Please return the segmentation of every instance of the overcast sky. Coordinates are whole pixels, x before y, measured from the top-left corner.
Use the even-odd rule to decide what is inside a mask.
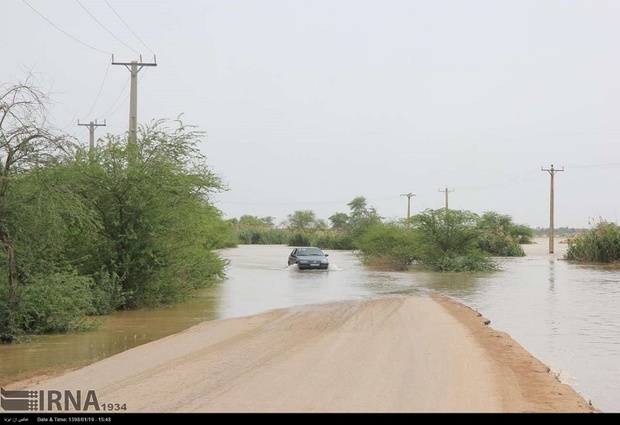
[[[140,69],[138,88],[138,124],[184,115],[182,120],[207,134],[200,146],[214,172],[220,176],[230,189],[212,199],[227,219],[243,215],[272,216],[278,224],[296,210],[311,210],[323,220],[338,212],[350,213],[348,203],[360,195],[386,219],[406,218],[409,199],[412,214],[445,206],[447,188],[449,208],[479,212],[492,211],[511,216],[516,223],[539,227],[549,226],[551,167],[562,170],[555,174],[555,227],[589,227],[601,219],[618,223],[620,216],[620,2],[616,0],[551,1],[541,0],[328,0],[2,0],[0,34],[0,83],[22,81],[30,71],[37,73],[42,87],[52,91],[54,124],[88,144],[89,130],[84,124],[97,120],[96,137],[127,132],[129,119],[129,70],[111,61],[157,63]]]

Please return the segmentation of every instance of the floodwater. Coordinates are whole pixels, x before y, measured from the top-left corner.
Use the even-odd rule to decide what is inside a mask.
[[[329,251],[330,270],[300,271],[285,264],[291,248],[280,245],[245,245],[221,251],[221,255],[230,260],[227,279],[221,283],[201,291],[195,299],[173,307],[149,310],[120,312],[108,317],[100,330],[78,334],[43,336],[25,344],[0,344],[0,385],[27,374],[51,368],[63,368],[92,363],[136,346],[176,333],[202,321],[245,316],[285,307],[342,300],[368,298],[386,294],[422,294],[434,291],[443,293],[475,309],[491,321],[490,326],[508,334],[532,354],[550,367],[553,373],[603,412],[620,412],[620,267],[571,264],[561,259],[567,247],[557,239],[553,255],[548,253],[549,245],[547,239],[539,239],[536,244],[524,246],[527,256],[520,258],[500,258],[502,271],[486,273],[447,274],[411,272],[382,272],[365,269],[351,251]]]

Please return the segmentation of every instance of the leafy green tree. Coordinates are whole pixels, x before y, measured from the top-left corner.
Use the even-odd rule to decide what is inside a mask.
[[[348,203],[350,210],[348,227],[354,239],[362,235],[369,227],[382,221],[382,219],[378,214],[375,208],[368,206],[366,198],[362,196],[358,196]]]
[[[80,258],[71,256],[70,246],[73,240],[88,241],[96,233],[97,225],[96,219],[76,195],[66,188],[67,176],[61,163],[35,169],[16,177],[12,182],[6,201],[8,209],[7,220],[15,244],[19,285],[18,297],[19,301],[15,316],[14,327],[8,339],[19,339],[22,335],[49,332],[65,332],[91,328],[98,323],[83,320],[86,315],[96,313],[95,296],[93,292],[94,282],[91,276],[78,276],[75,265],[80,263]],[[0,266],[3,275],[7,267]],[[0,293],[0,299],[5,300],[5,295]]]
[[[304,230],[320,228],[324,228],[325,224],[323,220],[318,219],[313,211],[309,210],[298,210],[287,216],[287,220],[286,222],[289,228],[295,230]]]
[[[98,276],[100,281],[118,282],[111,289],[121,294],[119,307],[129,308],[158,305],[182,299],[194,288],[202,286],[223,275],[224,264],[212,250],[225,246],[230,237],[230,226],[222,220],[221,213],[209,201],[212,194],[226,189],[219,178],[206,163],[206,157],[196,148],[204,133],[177,121],[158,120],[146,126],[141,125],[136,143],[127,143],[126,138],[108,134],[98,141],[95,151],[89,156],[77,158],[74,165],[77,178],[72,182],[74,190],[81,195],[84,203],[95,212],[100,223],[96,240],[86,245],[77,241],[74,247],[76,256],[83,259],[79,267],[82,274]]]
[[[244,228],[263,228],[267,227],[271,228],[274,227],[274,217],[269,216],[260,218],[256,216],[246,215],[242,215],[235,224],[239,227]]]
[[[49,127],[47,107],[50,101],[46,94],[36,86],[34,76],[30,75],[25,81],[14,84],[4,84],[0,86],[0,243],[5,261],[6,283],[6,304],[0,308],[0,340],[13,340],[17,331],[17,314],[19,306],[20,275],[18,254],[19,248],[16,243],[17,229],[13,220],[16,216],[11,199],[12,186],[17,179],[33,170],[55,164],[71,147],[71,142]]]
[[[364,263],[373,267],[394,270],[406,270],[417,257],[417,252],[419,248],[419,243],[414,232],[408,228],[404,228],[398,223],[375,223],[366,229],[366,231],[358,238],[357,245]]]
[[[420,241],[419,254],[419,262],[423,265],[437,271],[470,271],[493,270],[498,267],[492,260],[489,255],[480,250],[478,246],[480,233],[477,228],[478,216],[468,211],[456,210],[441,209],[429,209],[413,217],[411,221]]]
[[[523,225],[516,225],[510,216],[504,215],[495,212],[487,211],[478,220],[477,228],[481,231],[478,247],[496,256],[526,256],[521,244],[531,243],[534,233],[532,229]]]
[[[345,213],[336,213],[329,217],[329,220],[331,224],[331,229],[339,231],[342,231],[346,229],[349,221],[349,216]]]

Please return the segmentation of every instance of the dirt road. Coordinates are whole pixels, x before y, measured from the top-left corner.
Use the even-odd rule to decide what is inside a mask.
[[[61,376],[13,384],[10,389],[95,390],[99,402],[125,404],[128,412],[425,412],[596,412],[587,402],[568,386],[557,381],[546,366],[533,357],[507,335],[492,329],[477,312],[443,297],[391,297],[364,301],[353,301],[289,308],[248,317],[206,322],[180,333],[133,349]]]

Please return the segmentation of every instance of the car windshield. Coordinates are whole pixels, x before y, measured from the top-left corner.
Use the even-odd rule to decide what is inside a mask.
[[[321,256],[324,254],[323,253],[320,249],[316,248],[303,248],[298,250],[297,254],[303,256]]]

